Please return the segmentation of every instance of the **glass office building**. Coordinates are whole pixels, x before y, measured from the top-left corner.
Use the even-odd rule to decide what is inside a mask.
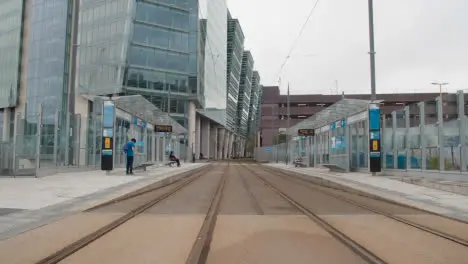
[[[226,111],[227,97],[226,80],[227,58],[227,19],[228,13],[226,0],[199,0],[199,8],[198,13],[200,18],[206,21],[206,26],[200,28],[204,30],[201,31],[204,42],[204,46],[199,45],[201,50],[200,59],[204,61],[204,65],[200,71],[203,72],[203,86],[204,108],[200,113],[219,124],[225,127],[226,123]]]
[[[240,86],[238,100],[237,118],[237,122],[238,134],[245,137],[247,136],[248,128],[249,109],[250,105],[250,99],[252,83],[254,62],[253,58],[250,51],[244,51],[242,61],[240,81]]]
[[[100,95],[115,94],[141,94],[159,108],[167,112],[182,125],[187,127],[188,100],[195,102],[198,108],[205,108],[204,113],[209,116],[209,109],[214,109],[214,117],[221,123],[225,118],[225,114],[218,115],[216,110],[225,109],[226,102],[218,99],[226,96],[225,86],[226,50],[226,23],[227,8],[225,0],[211,0],[209,6],[207,1],[185,0],[162,0],[144,1],[118,0],[108,1],[88,1],[80,6],[80,39],[79,86],[82,94],[96,94]]]
[[[53,124],[57,110],[61,110],[62,115],[60,119],[65,120],[66,112],[70,112],[69,99],[69,95],[70,53],[74,5],[74,1],[70,0],[66,1],[52,1],[32,1],[28,3],[30,9],[27,19],[27,25],[29,33],[27,40],[28,53],[27,60],[26,111],[25,117],[28,123],[36,123],[37,113],[41,104],[43,107],[43,124]],[[35,133],[32,125],[31,126],[31,133]]]
[[[250,136],[255,133],[255,122],[259,100],[260,77],[260,76],[257,70],[253,72],[252,80],[252,84],[250,96],[249,114],[248,121],[248,135]]]
[[[18,99],[19,84],[21,68],[20,64],[21,60],[22,30],[24,8],[23,7],[23,1],[13,0],[3,0],[0,4],[0,109],[16,106]],[[2,111],[0,115],[4,115]]]
[[[258,96],[257,109],[256,114],[254,120],[254,132],[258,132],[260,129],[261,116],[261,112],[262,106],[261,108],[262,103],[263,89],[263,85],[259,85],[258,90]]]
[[[237,113],[240,81],[242,60],[243,55],[244,41],[245,38],[242,29],[238,20],[232,18],[230,14],[228,14],[228,26],[227,39],[228,43],[227,50],[227,72],[226,76],[227,80],[227,117],[226,124],[227,128],[236,131],[237,119]]]
[[[196,83],[189,83],[190,77],[196,77],[197,66],[196,64],[197,52],[195,48],[196,42],[191,40],[190,35],[195,33],[196,27],[191,28],[191,23],[196,25],[198,21],[189,19],[194,6],[189,5],[188,1],[156,1],[154,2],[138,2],[137,4],[131,44],[128,53],[128,71],[125,77],[124,84],[126,94],[141,94],[163,111],[170,112],[172,117],[185,127],[187,123],[185,116],[188,98],[198,94]]]
[[[80,3],[80,9],[78,47],[78,81],[77,88],[78,94],[85,95],[104,95],[121,93],[124,74],[126,69],[127,53],[131,31],[132,16],[134,12],[129,7],[135,8],[132,0],[109,0],[103,1],[87,0]]]

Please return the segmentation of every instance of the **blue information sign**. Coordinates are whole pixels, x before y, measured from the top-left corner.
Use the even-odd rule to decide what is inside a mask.
[[[265,147],[265,152],[268,152],[266,153],[270,152],[271,148],[270,150],[270,147]]]
[[[371,108],[369,111],[369,129],[372,130],[376,130],[380,131],[380,126],[381,128],[380,121],[380,109],[378,108]]]
[[[147,124],[148,123],[144,120],[140,119],[136,117],[134,117],[133,120],[134,125],[144,128],[146,128]]]
[[[370,131],[370,139],[373,140],[380,140],[380,131]]]

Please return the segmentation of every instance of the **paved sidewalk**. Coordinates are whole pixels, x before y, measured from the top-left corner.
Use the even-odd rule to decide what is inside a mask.
[[[163,180],[172,176],[208,165],[208,163],[185,163],[178,167],[149,167],[146,172],[140,171],[131,176],[122,175],[118,172],[109,175],[101,171],[93,171],[66,173],[40,178],[0,178],[0,240],[39,226],[46,224],[69,215],[131,192],[153,183]]]
[[[391,200],[413,206],[436,213],[468,221],[468,196],[461,195],[453,193],[407,183],[382,176],[374,176],[364,173],[334,173],[324,169],[308,168],[296,168],[282,164],[264,164],[267,166],[295,172],[314,177],[322,178],[330,181]]]

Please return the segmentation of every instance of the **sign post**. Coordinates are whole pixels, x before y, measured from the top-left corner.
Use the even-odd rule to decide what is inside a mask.
[[[381,131],[380,110],[377,104],[370,104],[369,111],[369,155],[369,162],[370,172],[374,173],[381,172],[381,135],[380,137]]]
[[[108,171],[113,170],[114,160],[114,133],[115,111],[115,105],[113,101],[108,100],[103,102],[103,116],[102,125],[103,127],[101,157],[101,170]]]

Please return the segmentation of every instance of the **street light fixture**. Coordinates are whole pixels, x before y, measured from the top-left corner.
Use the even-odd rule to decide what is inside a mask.
[[[433,82],[430,84],[439,86],[440,97],[442,110],[442,115],[444,112],[444,102],[442,94],[442,87],[447,85],[450,83],[444,82]]]
[[[442,98],[442,87],[447,85],[450,83],[444,82],[433,82],[430,84],[439,86],[440,94],[441,100]]]

